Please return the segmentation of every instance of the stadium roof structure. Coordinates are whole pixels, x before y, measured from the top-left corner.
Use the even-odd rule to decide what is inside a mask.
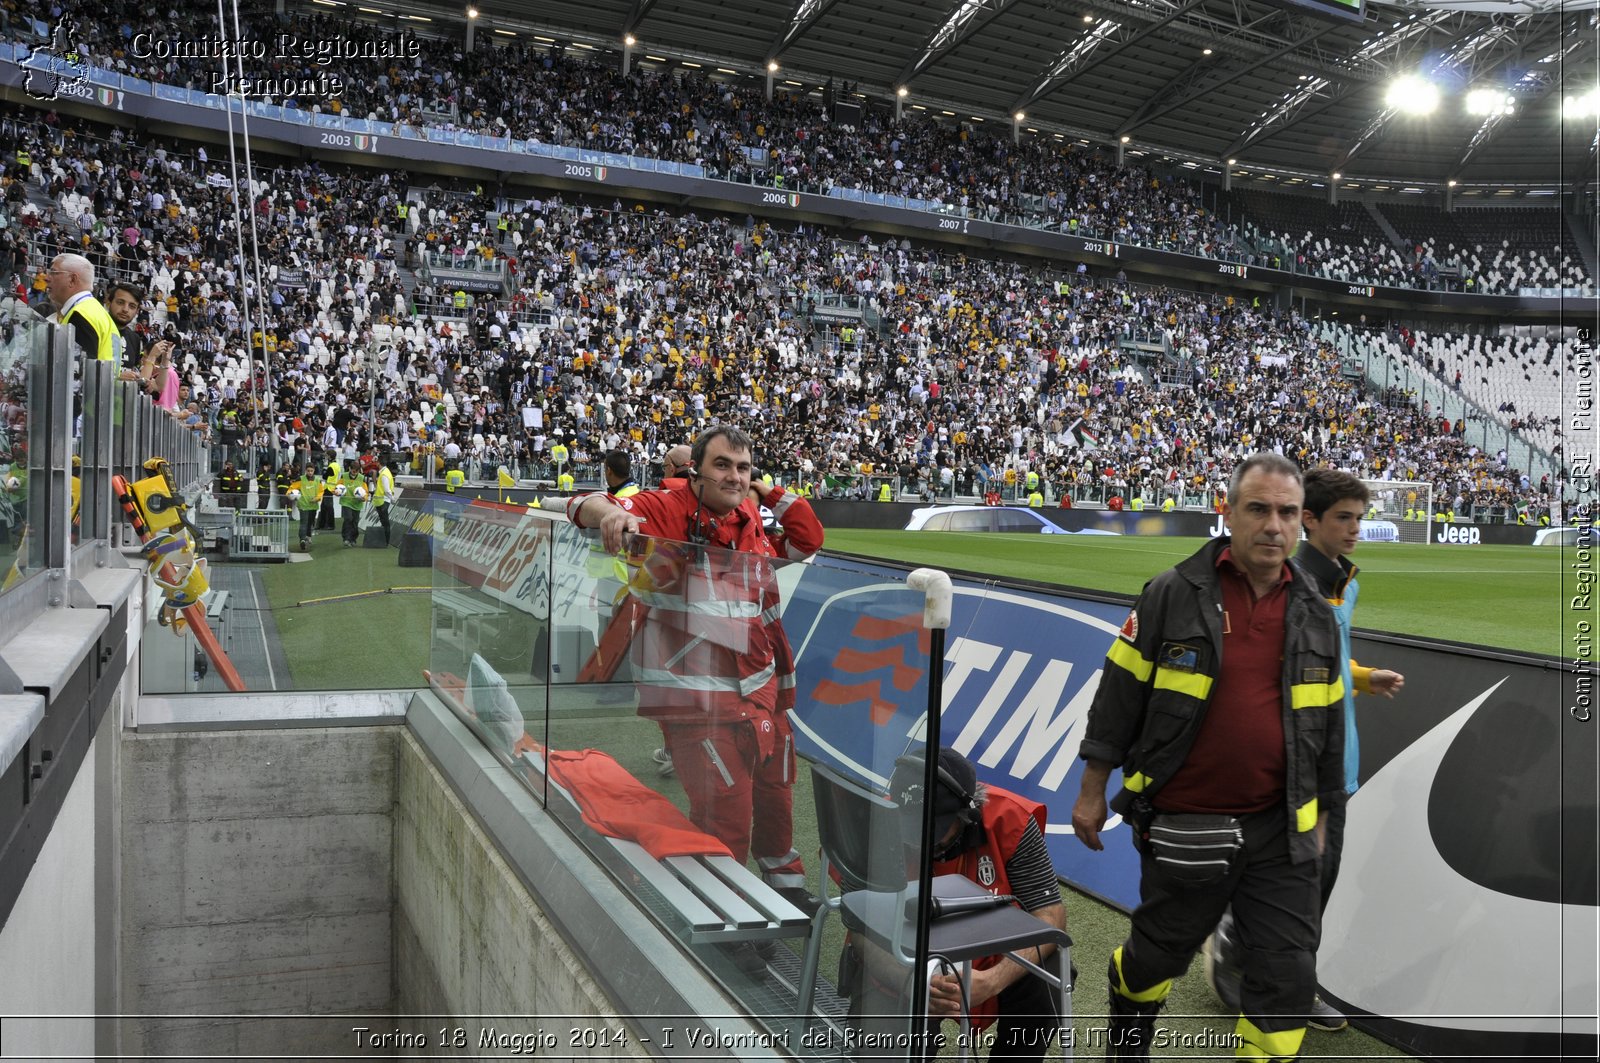
[[[1006,136],[1018,111],[1023,132],[1114,145],[1207,170],[1233,159],[1238,177],[1305,187],[1339,173],[1344,183],[1379,192],[1445,188],[1556,190],[1591,184],[1599,161],[1595,118],[1563,122],[1563,100],[1595,89],[1597,74],[1597,0],[1367,0],[1361,22],[1310,10],[1356,4],[1349,0],[476,0],[480,31],[531,32],[620,50],[625,34],[636,37],[635,60],[720,66],[762,76],[773,61],[780,89],[818,93],[830,78],[844,100],[852,91],[886,104],[905,85],[903,104],[947,119],[983,120]],[[1442,103],[1431,116],[1409,115],[1385,103],[1390,84],[1407,74],[1424,76],[1440,88]],[[1465,93],[1486,87],[1510,96],[1513,114],[1469,115]],[[464,7],[435,0],[404,0],[401,8],[459,21]]]

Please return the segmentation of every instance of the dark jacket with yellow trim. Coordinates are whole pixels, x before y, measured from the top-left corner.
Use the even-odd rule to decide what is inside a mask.
[[[1122,766],[1124,787],[1111,804],[1124,813],[1134,794],[1143,793],[1159,808],[1158,792],[1184,762],[1206,712],[1211,689],[1221,667],[1222,608],[1216,561],[1230,540],[1223,535],[1146,584],[1135,606],[1136,625],[1130,640],[1127,625],[1113,642],[1088,718],[1080,756]],[[1336,620],[1313,580],[1297,568],[1286,605],[1282,711],[1286,744],[1286,792],[1292,858],[1299,862],[1317,855],[1314,828],[1318,812],[1344,801],[1343,751],[1344,739],[1343,687]]]

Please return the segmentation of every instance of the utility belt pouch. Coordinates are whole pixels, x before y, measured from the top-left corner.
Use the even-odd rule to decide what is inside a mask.
[[[1226,875],[1243,843],[1242,828],[1236,817],[1223,814],[1191,813],[1157,813],[1149,823],[1144,850],[1165,874],[1175,881],[1196,885],[1216,882]]]
[[[1118,793],[1111,803],[1111,807],[1122,816],[1124,821],[1129,827],[1132,844],[1137,851],[1143,853],[1146,848],[1149,826],[1156,813],[1149,800],[1141,794],[1136,794],[1124,789]]]

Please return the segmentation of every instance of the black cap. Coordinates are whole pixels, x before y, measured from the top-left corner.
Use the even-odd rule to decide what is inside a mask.
[[[944,838],[955,823],[970,821],[977,784],[975,768],[965,757],[949,747],[940,749],[934,791],[934,842]],[[891,782],[890,798],[899,805],[910,821],[904,824],[907,840],[913,840],[919,835],[923,804],[923,786],[925,775],[925,750],[918,750],[899,757]]]

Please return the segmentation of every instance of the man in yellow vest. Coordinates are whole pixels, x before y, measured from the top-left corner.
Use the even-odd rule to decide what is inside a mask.
[[[395,490],[393,472],[396,462],[388,461],[381,465],[375,476],[371,502],[378,520],[383,529],[385,538],[385,546],[390,545],[390,529],[389,510]]]
[[[893,500],[892,495],[892,489],[889,482],[886,480],[881,482],[878,494],[877,501],[882,502],[890,502]]]
[[[342,465],[336,456],[329,460],[324,473],[322,502],[316,518],[316,530],[332,530],[336,527],[334,506],[336,498],[342,500],[344,492],[339,489],[344,481]]]
[[[1163,501],[1161,507],[1161,512],[1166,513],[1171,513],[1176,509],[1175,499],[1169,495]]]
[[[324,492],[322,478],[317,474],[315,465],[308,461],[304,464],[301,477],[291,489],[291,495],[299,494],[293,498],[299,517],[300,544],[302,552],[309,552],[311,545],[317,511]]]
[[[351,461],[342,471],[341,485],[346,488],[340,497],[341,513],[341,538],[346,547],[358,546],[361,512],[372,493],[358,461]]]
[[[1036,485],[1030,491],[1027,497],[1027,503],[1030,508],[1042,509],[1044,505],[1044,497]]]
[[[464,484],[466,478],[463,471],[458,467],[451,467],[447,472],[445,476],[445,486],[448,493],[456,493],[457,489]]]
[[[1040,481],[1039,474],[1035,471],[1031,470],[1027,472],[1025,479],[1026,488],[1030,495],[1038,489]]]
[[[603,471],[608,494],[616,498],[626,498],[638,493],[642,489],[631,475],[631,465],[628,454],[621,450],[613,450],[606,453],[603,465]]]
[[[56,310],[55,321],[63,325],[70,325],[79,344],[89,358],[116,363],[120,361],[122,342],[120,331],[107,310],[91,293],[95,276],[92,265],[84,256],[73,253],[64,253],[53,259],[47,274],[47,297]]]
[[[1145,501],[1142,495],[1135,495],[1132,499],[1130,505],[1131,510],[1135,512],[1142,512],[1145,507]]]

